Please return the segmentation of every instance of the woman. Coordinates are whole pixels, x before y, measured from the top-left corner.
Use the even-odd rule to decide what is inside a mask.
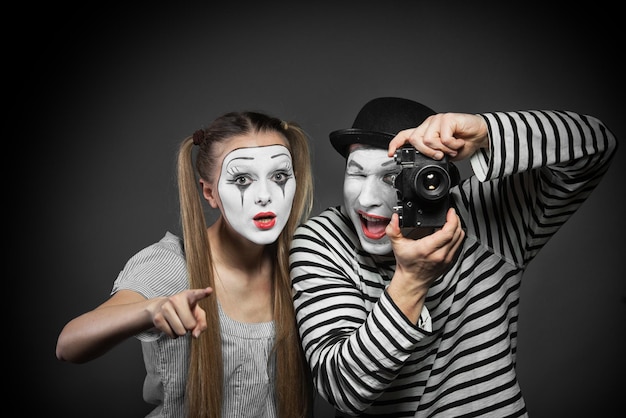
[[[312,205],[313,191],[308,138],[299,126],[260,113],[244,112],[225,114],[183,141],[178,153],[178,178],[183,240],[169,232],[158,242],[142,250],[130,259],[114,284],[111,297],[99,307],[72,320],[64,327],[57,341],[56,355],[61,360],[80,363],[96,358],[133,334],[141,340],[147,374],[144,386],[144,400],[158,405],[148,416],[171,417],[187,416],[196,417],[257,416],[298,417],[310,414],[309,372],[302,355],[292,303],[288,261],[289,246],[295,227],[309,216]],[[198,186],[210,207],[220,212],[215,222],[207,226]]]

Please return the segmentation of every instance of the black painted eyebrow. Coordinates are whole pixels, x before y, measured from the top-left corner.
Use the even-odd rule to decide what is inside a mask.
[[[235,161],[240,159],[245,160],[252,160],[255,158],[251,157],[237,157],[230,160],[229,164],[230,164]]]
[[[359,163],[352,159],[352,160],[349,161],[348,166],[354,166],[358,168],[359,169],[363,169],[363,165],[362,167]],[[381,164],[382,167],[385,167],[390,165],[393,164],[395,165],[397,163],[392,159],[389,160]]]
[[[271,156],[272,160],[274,158],[277,158],[281,156],[289,157],[289,154],[285,152],[281,152],[283,153],[279,153]]]
[[[363,168],[363,166],[362,166],[358,163],[353,160],[350,160],[348,164],[348,166],[356,166],[357,168],[362,170]]]

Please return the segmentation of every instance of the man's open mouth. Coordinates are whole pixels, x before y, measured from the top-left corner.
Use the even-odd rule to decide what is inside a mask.
[[[390,222],[390,218],[374,215],[367,214],[363,212],[359,211],[358,213],[361,223],[362,230],[365,236],[370,239],[377,240],[383,238],[385,235],[385,229],[389,222]]]

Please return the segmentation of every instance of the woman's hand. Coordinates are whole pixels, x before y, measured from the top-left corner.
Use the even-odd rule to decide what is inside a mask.
[[[148,307],[154,326],[172,338],[177,338],[184,335],[190,330],[193,336],[197,338],[207,327],[206,312],[198,305],[198,301],[207,297],[213,292],[212,288],[208,287],[204,289],[192,289],[184,291],[169,297],[155,299],[156,304],[152,304]]]

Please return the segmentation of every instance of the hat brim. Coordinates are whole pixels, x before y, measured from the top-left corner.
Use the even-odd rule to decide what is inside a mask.
[[[346,159],[349,152],[350,145],[355,144],[363,144],[383,149],[387,149],[390,141],[396,135],[389,133],[368,131],[356,128],[349,128],[331,132],[329,135],[332,146]]]

